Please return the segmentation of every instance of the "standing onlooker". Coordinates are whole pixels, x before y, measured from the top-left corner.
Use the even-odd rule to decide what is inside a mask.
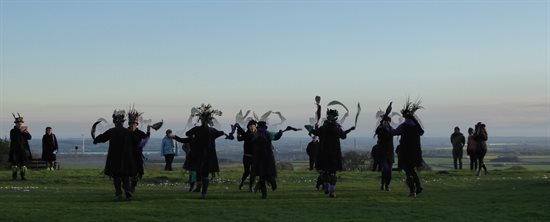
[[[161,155],[164,156],[165,160],[165,168],[163,168],[167,171],[172,171],[172,163],[175,156],[177,156],[177,146],[173,139],[172,131],[173,130],[169,129],[166,132],[166,136],[162,139]]]
[[[454,169],[462,169],[463,148],[465,144],[465,139],[464,135],[460,132],[460,129],[457,125],[454,129],[454,133],[450,135],[450,140],[453,147],[452,152],[453,157]],[[458,166],[457,164],[458,161]]]
[[[471,171],[476,170],[476,172],[478,167],[477,163],[476,150],[477,145],[476,141],[473,136],[474,132],[473,128],[469,128],[468,131],[469,137],[468,135],[467,150],[467,154],[469,155],[470,161],[470,169]]]
[[[478,169],[476,175],[477,176],[481,175],[480,174],[481,169],[483,168],[486,175],[488,173],[487,169],[484,163],[484,158],[487,152],[487,145],[486,141],[488,140],[488,135],[484,124],[480,122],[478,122],[475,127],[474,140],[475,138],[477,146],[476,151],[476,155],[478,162]]]
[[[42,160],[47,162],[47,170],[52,171],[56,168],[56,154],[58,150],[58,143],[55,134],[53,134],[52,129],[51,127],[46,127],[45,132],[42,139]]]

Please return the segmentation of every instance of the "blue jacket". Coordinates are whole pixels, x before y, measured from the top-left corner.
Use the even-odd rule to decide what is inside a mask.
[[[176,147],[173,139],[169,137],[166,136],[162,139],[161,154],[163,156],[172,154],[177,156],[178,152],[177,147]]]

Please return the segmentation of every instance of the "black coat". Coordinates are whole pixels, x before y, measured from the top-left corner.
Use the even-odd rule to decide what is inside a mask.
[[[378,139],[377,142],[377,148],[376,152],[377,158],[378,161],[382,161],[385,160],[391,162],[389,163],[394,163],[394,150],[393,137],[391,133],[391,127],[385,127],[381,125],[376,130],[376,134]]]
[[[211,127],[205,126],[196,126],[186,132],[186,136],[191,137],[193,142],[192,141],[191,148],[192,156],[190,160],[190,164],[189,168],[196,170],[199,174],[203,176],[209,173],[219,172],[218,158],[216,153],[215,140],[216,139],[224,134],[224,132]]]
[[[253,147],[252,168],[252,175],[261,177],[266,178],[275,178],[277,175],[276,164],[273,149],[272,141],[275,141],[281,138],[282,134],[282,130],[276,133],[265,131],[264,133],[258,132],[252,135],[251,142]]]
[[[119,126],[110,129],[95,138],[94,144],[99,143],[103,143],[109,141],[109,146],[104,172],[104,174],[113,177],[120,177],[137,176],[137,167],[136,160],[137,150],[132,148],[131,141],[131,133],[129,129]]]
[[[55,134],[50,134],[52,135],[44,134],[42,140],[42,160],[45,161],[56,161],[56,156],[53,152],[57,150],[58,148],[58,143]]]
[[[30,147],[28,141],[32,138],[30,134],[22,132],[15,126],[10,132],[10,143],[9,158],[9,162],[13,165],[26,165],[32,158]]]
[[[424,131],[418,123],[414,120],[407,120],[399,126],[396,130],[401,137],[400,140],[400,146],[398,154],[398,167],[402,169],[418,167],[422,166],[423,161],[422,154],[420,136],[423,135]]]
[[[131,146],[133,150],[135,153],[134,158],[135,156],[135,162],[137,169],[138,176],[142,176],[144,173],[144,168],[143,163],[144,165],[143,158],[143,147],[141,146],[142,140],[147,139],[150,135],[150,133],[145,133],[137,128],[134,132],[130,130]]]
[[[338,171],[343,169],[342,164],[342,154],[341,150],[340,139],[347,139],[347,132],[344,132],[339,124],[335,122],[325,121],[325,123],[320,127],[311,131],[312,134],[319,137],[320,147],[315,166],[317,170],[321,170],[325,171],[332,172]]]
[[[253,149],[252,144],[251,142],[254,135],[250,130],[244,131],[239,130],[237,136],[237,140],[240,141],[244,141],[243,146],[243,154],[248,156],[252,156],[253,154]]]

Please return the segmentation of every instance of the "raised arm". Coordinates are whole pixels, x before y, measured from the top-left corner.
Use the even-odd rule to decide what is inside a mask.
[[[111,138],[111,130],[108,130],[102,134],[98,135],[94,140],[93,143],[95,144],[100,143],[104,143],[110,140]]]
[[[270,132],[271,137],[273,138],[270,138],[274,141],[278,140],[282,137],[283,133],[282,129],[281,131],[280,129],[277,133],[274,133]]]
[[[173,139],[177,141],[177,142],[184,143],[190,143],[191,138],[190,140],[190,138],[183,138],[176,135],[175,135]]]

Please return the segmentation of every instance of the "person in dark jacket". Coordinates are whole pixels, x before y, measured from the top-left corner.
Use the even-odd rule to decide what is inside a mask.
[[[131,131],[123,126],[125,120],[125,110],[115,110],[112,116],[115,127],[111,128],[94,138],[93,144],[102,143],[109,141],[109,145],[106,162],[104,170],[104,174],[112,178],[115,190],[115,200],[118,201],[122,200],[122,189],[124,190],[126,198],[130,200],[133,194],[131,190],[130,178],[138,175],[137,174],[136,158],[137,151],[131,147]]]
[[[56,155],[58,151],[58,143],[55,134],[52,133],[52,128],[50,127],[46,127],[45,132],[45,133],[42,138],[42,160],[47,162],[47,170],[52,171],[55,169],[57,164],[55,164],[56,159]]]
[[[388,116],[383,116],[380,124],[377,128],[375,132],[377,136],[377,158],[380,163],[381,173],[381,190],[386,191],[390,191],[389,185],[390,185],[392,177],[392,168],[394,161],[394,149],[392,132],[392,128],[390,125],[392,119]]]
[[[466,142],[465,139],[464,135],[460,132],[460,128],[458,126],[454,128],[454,133],[450,135],[450,140],[453,147],[452,152],[453,157],[454,169],[462,169],[463,148]]]
[[[213,111],[211,105],[203,105],[197,109],[199,110],[198,115],[201,125],[192,128],[186,132],[186,136],[191,138],[193,141],[192,152],[196,152],[196,159],[192,160],[195,169],[196,169],[198,177],[202,179],[201,198],[206,200],[206,197],[210,180],[209,178],[209,174],[218,173],[219,169],[218,160],[216,152],[215,141],[218,137],[225,135],[225,133],[209,126],[213,125],[213,115],[221,116],[221,111],[215,110]]]
[[[392,135],[401,135],[398,156],[398,167],[406,172],[406,181],[410,191],[409,196],[411,197],[415,197],[423,191],[416,168],[421,167],[423,162],[420,137],[424,134],[424,130],[416,118],[415,113],[418,109],[422,108],[419,101],[412,103],[408,99],[404,107],[401,111],[402,115],[405,119],[405,121],[392,131]]]
[[[352,127],[344,132],[338,122],[338,110],[327,109],[327,119],[321,127],[315,126],[315,128],[310,131],[310,133],[319,137],[320,144],[320,148],[316,162],[316,169],[322,171],[324,174],[324,180],[325,193],[329,195],[330,198],[335,197],[336,184],[337,180],[336,171],[342,170],[342,155],[340,143],[340,139],[346,139],[348,133],[356,128]]]
[[[467,155],[469,156],[470,162],[470,170],[473,171],[477,171],[477,166],[478,168],[477,161],[476,152],[477,144],[475,139],[474,138],[474,132],[473,128],[469,128],[468,131],[469,137],[468,135],[467,150]]]
[[[484,158],[487,152],[487,145],[486,141],[488,140],[488,135],[487,133],[485,124],[478,122],[475,127],[474,137],[477,146],[475,154],[477,158],[478,164],[478,169],[476,175],[477,176],[479,176],[482,168],[483,168],[486,176],[488,173],[486,165],[484,163]]]
[[[252,175],[259,177],[259,187],[261,191],[262,195],[262,199],[267,199],[267,184],[268,182],[272,189],[274,192],[277,188],[276,180],[277,174],[275,158],[273,152],[273,147],[272,142],[280,139],[284,132],[280,130],[276,133],[268,131],[268,127],[265,121],[260,121],[257,125],[257,133],[254,134],[251,140],[253,148]]]
[[[131,141],[130,144],[132,149],[135,153],[134,158],[135,156],[135,164],[137,168],[137,175],[131,178],[131,192],[135,195],[135,189],[137,185],[139,180],[143,177],[144,173],[143,148],[150,137],[150,132],[151,126],[147,126],[147,133],[143,132],[138,128],[139,124],[139,117],[143,114],[132,108],[128,113],[128,122],[130,133],[130,137]]]
[[[249,185],[249,191],[253,193],[253,188],[255,179],[251,172],[253,157],[253,151],[252,140],[255,136],[257,132],[257,122],[251,119],[247,124],[247,129],[245,132],[239,125],[237,128],[237,141],[243,141],[243,157],[242,161],[243,165],[243,172],[239,186],[239,190],[241,190],[247,177],[250,176]]]
[[[312,139],[312,141],[308,143],[306,150],[306,152],[309,158],[309,169],[310,171],[314,169],[315,162],[319,151],[319,140],[317,136],[313,136]]]
[[[27,165],[32,159],[32,155],[30,151],[30,147],[28,141],[32,138],[28,130],[28,127],[22,125],[24,122],[22,117],[18,114],[17,118],[14,113],[15,122],[14,120],[15,125],[13,129],[11,129],[10,134],[10,140],[9,161],[12,166],[12,180],[16,180],[18,169],[20,173],[21,180],[26,180]]]

